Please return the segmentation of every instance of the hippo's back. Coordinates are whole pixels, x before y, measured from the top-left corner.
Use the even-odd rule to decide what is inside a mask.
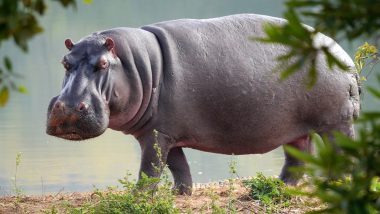
[[[255,67],[265,64],[263,60],[273,55],[273,51],[268,49],[269,45],[264,48],[261,43],[251,41],[249,37],[264,37],[262,27],[264,23],[275,23],[279,24],[284,23],[283,19],[259,15],[243,14],[217,18],[207,19],[183,19],[159,23],[143,27],[143,29],[153,32],[158,38],[165,58],[167,69],[174,68],[190,68],[189,70],[185,69],[182,72],[186,72],[192,69],[197,69],[201,66],[209,71],[209,69],[217,70],[221,69],[231,71],[237,68],[240,65],[234,64],[233,60],[237,60],[239,64],[243,63],[249,65],[255,64]],[[261,73],[256,68],[253,72]],[[242,60],[242,58],[248,58],[248,60]],[[225,61],[231,61],[227,65]],[[199,62],[195,66],[193,62]],[[178,71],[175,75],[179,75]]]
[[[164,22],[142,27],[146,30],[155,34],[161,46],[164,62],[163,77],[159,101],[159,109],[157,117],[161,121],[159,129],[176,139],[180,139],[187,146],[208,151],[227,153],[249,153],[264,152],[306,134],[311,129],[324,129],[335,120],[339,120],[346,116],[348,120],[352,119],[352,115],[357,109],[351,104],[352,98],[358,103],[357,83],[353,74],[330,71],[322,58],[318,60],[319,78],[314,88],[309,91],[305,88],[303,79],[307,69],[302,70],[283,82],[279,82],[278,73],[273,72],[277,65],[276,57],[287,52],[287,48],[280,45],[266,44],[250,39],[252,37],[261,37],[265,35],[262,28],[265,23],[280,24],[286,22],[282,19],[258,15],[243,14],[211,19],[198,20],[187,19]],[[349,66],[353,66],[352,60],[338,45],[334,45],[334,51],[341,61],[345,62]],[[326,36],[320,35],[319,40],[320,44],[330,43],[333,41]],[[248,143],[251,149],[247,149]]]

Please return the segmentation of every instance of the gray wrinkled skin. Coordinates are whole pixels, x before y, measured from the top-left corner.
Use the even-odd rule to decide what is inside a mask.
[[[286,144],[293,146],[303,151],[312,151],[308,135],[311,130],[331,136],[331,131],[340,131],[351,137],[355,136],[352,122],[358,115],[360,106],[358,85],[355,73],[344,73],[338,70],[329,70],[322,56],[318,56],[319,82],[310,90],[305,89],[304,78],[307,68],[279,83],[278,73],[273,72],[276,66],[276,57],[288,51],[284,46],[261,43],[249,40],[250,36],[263,37],[262,25],[266,23],[282,24],[284,20],[267,16],[243,14],[204,20],[187,19],[170,21],[145,26],[140,29],[126,28],[118,28],[96,33],[83,39],[73,46],[66,57],[72,60],[74,65],[68,77],[76,81],[65,81],[61,94],[52,100],[48,112],[47,133],[72,140],[86,139],[101,134],[106,127],[132,134],[137,138],[141,146],[142,154],[140,174],[143,172],[152,177],[161,175],[151,165],[160,163],[153,147],[156,141],[162,152],[162,161],[166,162],[174,177],[176,189],[181,193],[191,194],[192,181],[188,164],[181,148],[186,147],[209,152],[228,154],[251,154],[264,153]],[[317,45],[329,45],[337,57],[349,67],[354,68],[353,62],[340,46],[324,35],[318,35]],[[280,178],[290,184],[296,184],[299,176],[289,172],[288,167],[303,163],[285,154],[286,159]],[[108,60],[110,66],[100,71],[93,68],[102,56]],[[75,110],[76,103],[85,102],[85,111],[79,107]],[[74,94],[78,85],[87,89]],[[107,45],[106,38],[111,38],[115,46]],[[95,121],[99,125],[90,125]],[[155,129],[158,135],[152,134]]]

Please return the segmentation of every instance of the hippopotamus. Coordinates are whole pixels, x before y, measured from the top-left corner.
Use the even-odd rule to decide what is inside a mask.
[[[157,164],[166,163],[174,178],[174,188],[181,194],[191,194],[192,179],[183,148],[190,148],[208,152],[233,155],[266,153],[283,145],[288,145],[306,152],[311,151],[310,135],[311,131],[323,135],[332,136],[333,131],[339,131],[350,137],[354,136],[353,120],[358,117],[360,106],[358,79],[354,68],[354,64],[348,54],[330,38],[322,34],[316,35],[316,45],[325,45],[351,71],[343,72],[337,67],[330,68],[322,55],[316,55],[318,74],[318,79],[310,90],[305,83],[308,67],[303,68],[282,82],[278,70],[277,57],[288,52],[288,48],[279,44],[270,44],[250,39],[250,37],[265,37],[263,26],[267,24],[283,24],[287,21],[280,18],[251,14],[241,14],[209,19],[184,19],[161,22],[136,28],[121,27],[93,33],[75,43],[68,39],[64,41],[68,51],[62,60],[65,71],[62,89],[59,95],[53,98],[49,104],[47,116],[47,134],[73,141],[79,141],[99,136],[108,128],[132,135],[138,140],[141,148],[141,163],[139,176],[159,177],[162,170],[157,170]],[[300,176],[288,169],[303,163],[285,152],[285,163],[279,177],[288,184],[296,184]],[[156,155],[158,147],[161,156]]]

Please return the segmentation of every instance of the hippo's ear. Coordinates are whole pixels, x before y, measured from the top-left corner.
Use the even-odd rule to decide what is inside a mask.
[[[104,45],[106,46],[109,51],[113,49],[115,45],[113,39],[112,39],[108,37],[107,37]]]
[[[65,41],[65,45],[69,51],[70,50],[72,49],[74,45],[71,39],[66,39]]]

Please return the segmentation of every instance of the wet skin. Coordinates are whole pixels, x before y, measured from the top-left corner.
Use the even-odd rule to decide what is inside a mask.
[[[263,36],[262,25],[266,23],[282,24],[284,20],[271,17],[245,14],[205,20],[177,20],[154,24],[138,28],[118,28],[95,33],[82,39],[75,44],[70,40],[66,40],[65,44],[69,51],[63,58],[62,63],[66,71],[62,89],[59,95],[51,100],[47,116],[47,134],[70,140],[82,140],[99,136],[108,128],[134,135],[139,142],[142,154],[140,172],[157,178],[161,174],[151,164],[158,165],[161,161],[167,164],[173,175],[176,188],[180,194],[191,194],[192,181],[189,167],[182,148],[186,147],[214,153],[231,154],[251,154],[264,153],[286,144],[307,152],[312,151],[308,135],[311,130],[331,136],[332,131],[340,131],[349,136],[354,137],[352,122],[358,115],[360,106],[357,77],[354,72],[343,73],[336,69],[331,72],[322,57],[318,58],[319,79],[313,89],[306,90],[303,79],[307,69],[302,70],[285,81],[280,82],[278,74],[272,72],[276,67],[276,57],[287,52],[284,46],[265,44],[249,40],[249,36]],[[303,163],[285,154],[285,162],[280,178],[290,184],[296,184],[301,175],[292,173],[287,169]],[[354,68],[353,62],[345,52],[329,38],[323,35],[318,35],[319,45],[330,44],[333,51],[340,60],[348,66]],[[154,148],[154,143],[158,143],[162,156],[160,161]]]

